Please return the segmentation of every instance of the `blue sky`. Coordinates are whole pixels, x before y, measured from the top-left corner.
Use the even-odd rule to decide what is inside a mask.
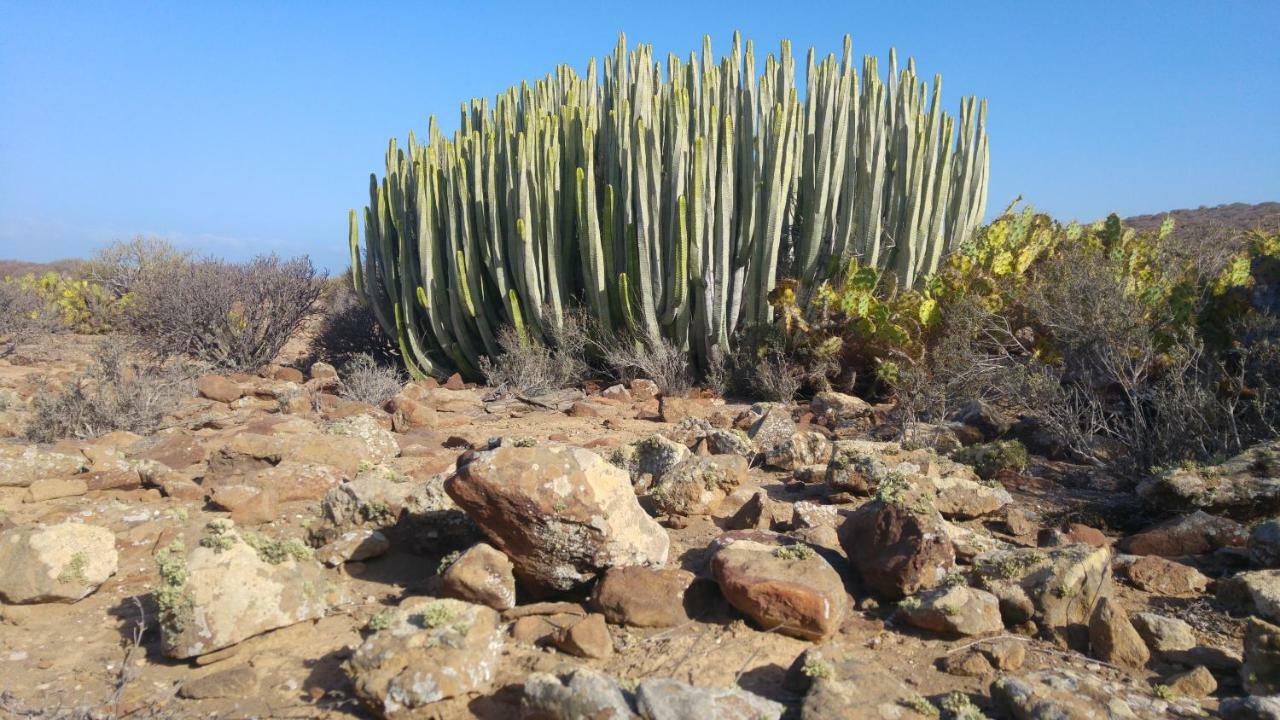
[[[717,50],[727,49],[733,29],[755,40],[760,59],[785,36],[799,47],[837,53],[847,31],[857,53],[914,55],[923,74],[943,73],[945,106],[953,111],[964,93],[988,97],[992,160],[991,207],[997,210],[1018,194],[1060,217],[1084,219],[1223,203],[1280,200],[1280,3],[1272,1],[1052,2],[615,3],[357,2],[0,2],[0,257],[42,260],[86,254],[101,244],[140,233],[163,236],[207,253],[239,258],[260,252],[305,253],[336,272],[345,266],[346,211],[366,199],[368,172],[380,169],[387,138],[423,128],[432,112],[451,130],[460,102],[545,73],[562,61],[582,68],[587,58],[609,52],[620,30],[665,52],[689,53],[710,33]]]

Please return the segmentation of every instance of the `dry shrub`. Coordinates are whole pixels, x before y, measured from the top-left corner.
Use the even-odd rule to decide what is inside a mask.
[[[686,393],[693,385],[693,375],[687,352],[662,338],[652,339],[602,333],[596,343],[601,360],[610,376],[624,383],[636,378],[646,378],[653,381],[664,395],[680,395]]]
[[[42,299],[33,291],[14,280],[0,280],[0,358],[13,352],[21,344],[44,332],[52,332],[57,326],[56,319],[51,315]]]
[[[194,372],[173,363],[164,364],[130,358],[121,342],[109,341],[100,345],[95,363],[88,372],[57,388],[47,386],[37,394],[33,403],[33,416],[26,430],[27,439],[37,442],[51,442],[64,438],[93,438],[112,431],[123,430],[145,435],[158,430],[165,416],[176,410],[183,398],[192,396],[194,389]]]
[[[398,368],[380,364],[372,355],[362,353],[354,355],[340,370],[339,395],[345,399],[380,407],[401,391],[405,380],[404,376]]]
[[[371,309],[363,303],[352,287],[349,270],[341,276],[328,281],[320,300],[321,316],[311,341],[311,361],[324,361],[340,368],[351,362],[359,355],[369,355],[380,365],[392,365],[399,362],[399,351],[393,339],[387,336]]]
[[[180,249],[167,240],[156,238],[149,238],[139,235],[128,241],[116,241],[96,251],[91,259],[85,262],[80,269],[81,277],[95,283],[117,298],[122,298],[131,293],[143,280],[148,273],[164,271],[191,261],[191,252]]]
[[[130,327],[139,339],[141,347],[159,358],[182,353],[221,368],[254,369],[272,361],[290,338],[315,311],[316,302],[323,288],[310,261],[306,256],[285,260],[270,254],[241,264],[212,259],[184,260],[166,264],[140,276],[133,288],[128,313]]]
[[[547,343],[525,336],[509,325],[500,331],[497,341],[502,351],[496,358],[481,357],[480,369],[489,385],[499,388],[510,388],[527,395],[534,396],[579,384],[590,375],[590,369],[586,360],[589,339],[588,322],[582,312],[564,312],[559,327],[550,322],[544,323]]]

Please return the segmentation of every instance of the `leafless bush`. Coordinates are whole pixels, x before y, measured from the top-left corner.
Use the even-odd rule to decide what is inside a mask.
[[[134,287],[129,305],[129,325],[139,337],[142,347],[156,356],[185,354],[220,367],[235,369],[254,369],[271,361],[314,310],[322,288],[310,260],[305,257],[284,260],[269,254],[240,265],[210,258],[170,263],[143,274]]]
[[[345,399],[380,407],[397,394],[403,387],[404,377],[398,368],[379,364],[370,354],[356,354],[340,371],[339,395]]]
[[[163,418],[177,408],[182,399],[193,394],[193,373],[172,363],[143,362],[129,358],[122,342],[108,341],[99,348],[96,361],[89,371],[59,388],[49,387],[37,394],[33,404],[34,414],[26,430],[27,439],[37,442],[50,442],[63,438],[91,438],[119,429],[142,434],[150,434],[160,427]]]
[[[101,286],[117,298],[127,295],[142,281],[147,273],[168,271],[170,267],[190,262],[192,253],[178,248],[168,241],[158,238],[149,238],[139,235],[128,241],[118,241],[110,244],[94,253],[93,257],[84,264],[80,270],[82,277]]]
[[[612,377],[624,382],[640,377],[652,380],[664,394],[677,395],[687,392],[693,386],[693,377],[686,351],[661,338],[645,339],[602,333],[596,342],[602,362]]]
[[[33,292],[23,287],[19,282],[11,280],[0,280],[0,358],[8,355],[20,344],[43,332],[51,331],[57,326],[56,319],[50,315],[43,301]]]
[[[359,355],[369,355],[382,366],[399,363],[399,352],[394,341],[386,335],[372,310],[363,303],[353,290],[348,272],[341,277],[326,282],[325,291],[319,302],[321,309],[321,317],[311,342],[312,361],[323,361],[342,368]]]
[[[509,326],[500,331],[497,341],[503,352],[495,358],[481,357],[480,368],[490,386],[512,388],[526,395],[535,396],[581,383],[589,375],[590,369],[586,361],[588,338],[588,325],[584,315],[577,312],[564,312],[559,326],[551,322],[542,323],[549,342],[543,343],[535,338],[522,336],[515,328]]]

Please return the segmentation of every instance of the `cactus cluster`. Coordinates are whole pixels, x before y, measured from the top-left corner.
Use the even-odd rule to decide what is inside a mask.
[[[385,329],[399,340],[406,363],[414,375],[457,371],[476,377],[480,357],[499,353],[498,330],[508,324],[533,341],[551,337],[568,307],[580,305],[603,326],[626,331],[641,341],[666,341],[688,351],[693,364],[704,367],[727,351],[736,329],[772,320],[768,295],[780,277],[798,278],[803,293],[840,274],[852,258],[897,275],[899,286],[913,286],[937,269],[945,253],[968,235],[985,213],[988,158],[984,104],[967,97],[956,119],[940,111],[940,77],[928,88],[911,61],[900,71],[891,52],[887,79],[882,79],[875,57],[866,57],[858,73],[847,36],[842,58],[807,56],[807,92],[801,97],[788,41],[758,71],[752,44],[735,35],[731,52],[717,61],[706,38],[701,53],[657,63],[647,44],[628,50],[624,36],[601,65],[592,59],[584,77],[565,65],[543,79],[462,105],[459,129],[448,138],[431,119],[425,144],[410,134],[405,149],[390,141],[384,178],[371,177],[362,244],[357,213],[349,215],[353,280]]]

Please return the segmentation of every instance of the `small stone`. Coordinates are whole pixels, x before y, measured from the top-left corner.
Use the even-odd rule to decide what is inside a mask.
[[[238,484],[215,487],[211,495],[211,501],[214,505],[231,512],[231,518],[237,525],[244,526],[260,525],[274,521],[279,517],[279,510],[277,496],[273,488]]]
[[[576,656],[594,659],[602,659],[610,657],[613,653],[613,643],[604,615],[592,613],[582,618],[560,631],[555,638],[556,647],[562,651]]]
[[[461,554],[442,574],[442,592],[444,596],[488,606],[500,611],[514,607],[516,599],[516,589],[512,562],[504,553],[485,543],[478,543]]]
[[[317,362],[312,364],[309,370],[309,375],[312,380],[332,380],[337,379],[338,375],[337,371],[331,364],[323,362]]]
[[[82,478],[41,478],[33,481],[28,487],[24,500],[30,503],[83,495],[88,491],[88,485]]]
[[[637,402],[646,402],[659,396],[659,389],[656,383],[650,379],[642,378],[632,379],[629,385],[630,392],[633,400]]]
[[[1130,622],[1127,614],[1120,605],[1111,599],[1104,597],[1096,605],[1089,623],[1089,637],[1093,656],[1102,661],[1134,667],[1142,667],[1150,660],[1150,653],[1141,636]]]
[[[390,543],[385,534],[375,529],[362,528],[345,532],[316,551],[316,558],[330,566],[337,566],[344,563],[359,562],[381,556],[390,550]]]
[[[921,596],[917,603],[903,603],[899,605],[909,623],[922,629],[953,636],[973,636],[999,632],[1004,629],[997,597],[986,591],[961,585],[936,589]]]
[[[1150,555],[1140,557],[1126,567],[1127,577],[1137,588],[1156,594],[1178,597],[1188,597],[1202,594],[1208,586],[1209,578],[1190,566],[1168,560],[1159,556]]]
[[[985,654],[995,668],[1006,671],[1016,671],[1023,666],[1026,656],[1026,643],[1011,639],[995,640],[978,645],[978,649]]]
[[[995,669],[987,657],[976,649],[972,649],[944,656],[940,664],[940,669],[951,675],[966,677],[983,678],[993,676]]]
[[[616,384],[603,389],[600,394],[602,398],[618,402],[626,402],[631,400],[631,394],[626,387],[620,384]]]
[[[1134,626],[1150,650],[1158,656],[1163,657],[1168,653],[1190,650],[1197,645],[1197,639],[1191,626],[1184,621],[1152,613],[1144,612],[1135,614],[1131,619]]]
[[[184,682],[178,692],[180,697],[196,700],[227,698],[250,698],[256,693],[259,682],[257,672],[248,664],[220,670]]]
[[[453,391],[458,391],[466,389],[466,385],[459,373],[451,374],[443,385],[445,389]]]

